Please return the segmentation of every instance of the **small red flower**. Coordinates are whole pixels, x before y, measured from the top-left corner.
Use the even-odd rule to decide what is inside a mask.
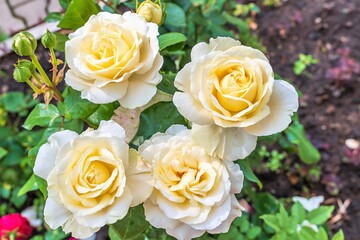
[[[28,239],[31,235],[32,231],[32,229],[29,223],[29,221],[18,213],[13,213],[15,214],[9,214],[4,216],[0,218],[0,240],[8,240],[10,239],[10,235],[14,234],[15,238],[15,240],[24,240]]]

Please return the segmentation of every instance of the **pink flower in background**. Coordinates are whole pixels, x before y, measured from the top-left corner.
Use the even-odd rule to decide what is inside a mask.
[[[9,214],[4,216],[0,218],[0,239],[3,240],[8,240],[11,233],[15,233],[15,239],[18,240],[28,239],[31,235],[32,231],[32,229],[29,223],[29,221],[18,213],[13,213],[15,214]]]

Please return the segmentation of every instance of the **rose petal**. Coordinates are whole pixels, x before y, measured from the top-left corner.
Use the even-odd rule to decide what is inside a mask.
[[[68,219],[72,217],[72,213],[66,209],[63,205],[57,203],[50,198],[47,198],[44,210],[44,217],[46,222],[52,229],[56,229],[64,224]]]
[[[148,199],[152,192],[153,188],[153,180],[150,174],[150,169],[148,165],[135,149],[129,149],[129,167],[127,170],[127,180],[126,184],[131,192],[133,199],[131,204],[131,208],[132,207],[136,206],[142,203],[147,199]]]
[[[144,74],[140,75],[134,74],[129,80],[129,85],[126,93],[124,97],[122,97],[119,101],[121,105],[127,108],[133,109],[137,107],[141,107],[150,101],[152,97],[156,94],[157,90],[156,85],[162,80],[162,75],[158,73],[156,69],[159,69],[163,62],[163,59],[159,54],[155,59],[154,65],[152,70]],[[148,79],[148,81],[144,81],[144,79]]]
[[[64,130],[53,134],[48,138],[48,143],[43,144],[40,148],[37,156],[35,162],[34,169],[34,173],[38,176],[46,180],[50,172],[54,167],[56,158],[60,149],[67,143],[71,141],[79,135],[74,132],[68,130]]]
[[[214,123],[211,115],[210,112],[203,108],[200,104],[200,103],[195,101],[192,96],[191,96],[187,93],[176,92],[174,95],[173,100],[174,104],[177,108],[181,115],[182,115],[190,121],[199,124],[205,125],[209,125]]]
[[[209,44],[203,42],[195,45],[192,49],[191,54],[191,60],[194,61],[203,56],[213,51],[224,51],[232,47],[236,46],[240,46],[241,44],[240,42],[232,38],[228,37],[219,37],[215,38],[211,38],[209,42]]]
[[[256,147],[256,143],[257,137],[251,135],[247,133],[240,128],[225,128],[219,127],[215,125],[208,125],[200,126],[202,125],[193,124],[192,129],[192,138],[207,151],[207,153],[213,156],[217,156],[222,159],[228,161],[233,161],[247,157]]]
[[[297,110],[299,106],[298,99],[298,95],[294,87],[290,84],[285,81],[281,80],[276,80],[274,84],[274,88],[268,105],[270,108],[270,114],[262,120],[251,126],[245,128],[245,131],[252,135],[259,136],[265,136],[277,133],[282,131],[287,128],[291,121],[291,117]]]
[[[236,218],[241,216],[244,209],[243,209],[234,195],[232,195],[231,198],[231,210],[229,215],[226,220],[225,220],[216,228],[209,231],[208,232],[212,234],[214,234],[225,233],[229,231],[231,224],[234,220]]]

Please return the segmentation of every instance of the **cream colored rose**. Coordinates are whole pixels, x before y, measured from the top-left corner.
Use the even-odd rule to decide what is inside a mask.
[[[154,190],[149,199],[144,203],[145,215],[150,224],[158,228],[164,228],[168,234],[182,240],[194,238],[200,236],[206,232],[214,234],[227,232],[232,221],[237,217],[241,215],[241,207],[234,194],[241,192],[243,184],[243,174],[238,165],[231,162],[223,162],[219,158],[208,155],[204,149],[192,141],[190,131],[183,126],[178,125],[174,125],[167,130],[164,134],[159,133],[154,135],[150,140],[144,142],[139,148],[139,152],[147,162],[151,163],[154,182]]]
[[[258,50],[244,46],[240,42],[230,38],[220,37],[210,40],[210,44],[200,43],[194,46],[191,53],[191,62],[185,65],[183,69],[176,75],[175,86],[183,92],[176,92],[173,100],[180,113],[195,124],[193,134],[195,140],[203,145],[210,154],[216,155],[225,160],[234,160],[246,157],[255,149],[257,136],[270,135],[284,130],[291,121],[291,117],[298,108],[298,96],[293,86],[283,80],[274,80],[273,70],[264,54]]]
[[[66,130],[51,135],[47,143],[40,148],[35,162],[34,173],[47,181],[48,198],[45,205],[44,214],[46,222],[53,230],[61,226],[66,233],[71,232],[75,238],[88,238],[106,224],[111,224],[124,217],[127,213],[129,208],[138,205],[148,198],[152,190],[152,182],[148,167],[135,150],[129,150],[129,146],[124,142],[125,130],[113,121],[102,121],[97,130],[89,129],[81,134]]]
[[[66,60],[70,69],[66,74],[65,80],[68,85],[81,92],[81,96],[93,102],[102,104],[119,100],[122,106],[129,108],[139,107],[145,105],[155,94],[157,89],[156,85],[161,81],[162,77],[159,73],[163,60],[159,53],[158,37],[158,26],[153,23],[147,23],[142,17],[130,12],[126,12],[122,15],[102,12],[94,16],[92,16],[85,25],[69,35],[70,40],[66,42],[65,52],[66,56]]]

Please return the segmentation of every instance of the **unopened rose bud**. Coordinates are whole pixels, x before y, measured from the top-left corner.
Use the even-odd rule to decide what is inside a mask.
[[[17,34],[13,37],[12,48],[18,55],[23,56],[29,56],[33,54],[34,54],[35,50],[37,46],[37,41],[34,36],[31,33],[24,31]]]
[[[137,14],[144,17],[147,22],[151,22],[155,23],[159,25],[162,23],[163,11],[161,7],[161,5],[155,3],[150,0],[145,0],[145,1],[141,3],[139,7],[137,9]]]
[[[30,79],[35,72],[35,67],[32,63],[32,62],[26,60],[22,60],[18,62],[18,63],[15,67],[13,74],[14,79],[19,82],[25,82]]]
[[[44,47],[47,48],[54,48],[56,44],[56,35],[48,30],[47,31],[43,36],[42,35],[41,41]]]

